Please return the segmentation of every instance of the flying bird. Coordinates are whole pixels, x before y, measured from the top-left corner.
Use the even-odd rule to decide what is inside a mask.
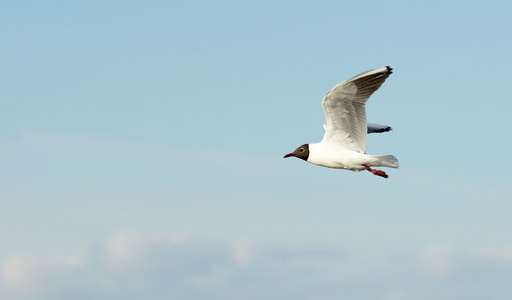
[[[392,130],[389,126],[367,123],[366,118],[365,104],[373,93],[377,90],[392,73],[392,68],[387,66],[364,72],[338,84],[327,93],[322,102],[323,109],[326,117],[325,132],[323,139],[318,143],[303,144],[291,153],[285,155],[284,158],[291,157],[296,157],[316,165],[333,168],[357,171],[367,170],[375,175],[388,178],[387,174],[381,170],[374,169],[371,167],[385,167],[398,168],[398,159],[392,155],[367,155],[365,151],[367,142],[367,133],[384,132]]]

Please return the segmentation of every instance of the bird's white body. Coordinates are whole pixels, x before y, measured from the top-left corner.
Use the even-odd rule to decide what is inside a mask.
[[[313,164],[330,168],[345,169],[355,171],[361,171],[366,169],[363,165],[378,167],[382,166],[387,167],[398,168],[398,161],[393,155],[383,155],[375,156],[348,150],[342,147],[322,141],[323,142],[309,144],[309,156],[307,161]]]

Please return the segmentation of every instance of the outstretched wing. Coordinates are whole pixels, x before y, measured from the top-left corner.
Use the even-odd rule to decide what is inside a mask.
[[[381,133],[385,132],[392,131],[392,127],[386,125],[382,125],[373,123],[367,123],[367,132],[368,134],[373,133]],[[325,130],[327,129],[326,124],[323,125],[324,129]]]
[[[386,66],[365,72],[351,78],[337,85],[327,93],[322,102],[322,104],[326,117],[326,131],[322,142],[329,143],[334,143],[347,149],[361,153],[365,152],[367,140],[367,127],[365,105],[369,98],[384,82],[392,73],[392,68]]]

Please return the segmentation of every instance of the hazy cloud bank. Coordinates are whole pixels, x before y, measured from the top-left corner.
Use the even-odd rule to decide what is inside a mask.
[[[384,299],[392,300],[409,299],[481,299],[486,295],[496,299],[505,299],[512,291],[510,283],[512,279],[512,247],[463,249],[448,245],[428,245],[416,252],[398,255],[376,254],[380,261],[368,263],[364,256],[350,249],[345,250],[332,247],[288,247],[281,245],[262,245],[252,239],[241,239],[229,241],[213,241],[180,233],[167,234],[118,231],[100,241],[85,243],[78,252],[55,256],[37,254],[37,250],[29,254],[12,254],[1,258],[0,298],[5,299],[108,299],[116,298],[133,299],[281,299],[285,298],[306,299]]]

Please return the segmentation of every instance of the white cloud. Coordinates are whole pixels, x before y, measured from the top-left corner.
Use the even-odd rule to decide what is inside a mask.
[[[37,299],[40,295],[45,293],[52,286],[60,284],[54,281],[57,278],[78,272],[89,267],[90,261],[87,253],[82,251],[80,252],[66,255],[39,257],[32,255],[12,255],[5,258],[0,264],[2,273],[0,279],[0,299]]]
[[[106,240],[105,246],[104,259],[112,268],[121,268],[130,266],[137,262],[145,247],[144,238],[141,233],[116,232]]]
[[[422,271],[432,276],[442,279],[446,279],[447,277],[454,276],[456,272],[463,269],[472,268],[478,265],[479,268],[489,267],[497,265],[512,265],[512,247],[486,247],[460,248],[450,245],[430,245],[418,253],[418,260]]]
[[[9,285],[23,284],[27,281],[30,274],[33,274],[33,270],[36,266],[36,262],[31,258],[16,256],[12,256],[7,258],[6,258],[2,265],[2,278],[5,283]]]
[[[444,278],[450,275],[453,269],[455,261],[454,261],[456,252],[454,246],[444,245],[431,245],[426,248],[420,252],[419,256],[419,260],[421,265],[422,270],[429,274],[440,278]]]
[[[407,299],[407,294],[402,290],[398,290],[394,289],[396,290],[390,290],[385,292],[384,295],[385,295],[384,298],[386,300],[403,300]]]
[[[399,300],[408,299],[471,300],[496,289],[496,279],[505,282],[512,277],[510,247],[462,248],[449,245],[430,245],[415,253],[408,253],[404,259],[389,258],[376,252],[370,263],[366,263],[356,249],[341,249],[330,247],[299,248],[282,246],[262,245],[252,239],[241,239],[229,241],[210,241],[191,236],[185,233],[147,233],[139,231],[116,231],[101,241],[84,243],[81,249],[62,255],[10,255],[0,259],[0,299],[10,300],[17,299],[72,299],[79,295],[84,299],[140,299],[150,295],[152,299],[168,299],[172,297],[186,300],[205,299],[287,299],[310,300],[337,299],[347,296],[360,300],[373,299]],[[512,287],[500,286],[506,292],[512,292]],[[494,300],[506,299],[492,294]],[[482,281],[482,274],[489,279]]]
[[[149,253],[156,248],[163,247],[168,247],[169,248],[183,246],[190,242],[190,236],[185,233],[176,233],[166,234],[158,233],[144,234],[140,232],[132,231],[134,232],[120,231],[109,236],[105,242],[103,254],[103,258],[106,264],[115,269],[121,270],[135,267],[139,264],[143,263]]]
[[[495,262],[504,263],[512,263],[512,245],[511,247],[497,248],[482,248],[476,249],[472,251],[472,256],[479,259],[497,261]]]
[[[234,242],[232,246],[232,258],[235,263],[241,266],[246,266],[252,263],[256,257],[256,251],[255,247],[254,242],[249,239],[242,239]]]

